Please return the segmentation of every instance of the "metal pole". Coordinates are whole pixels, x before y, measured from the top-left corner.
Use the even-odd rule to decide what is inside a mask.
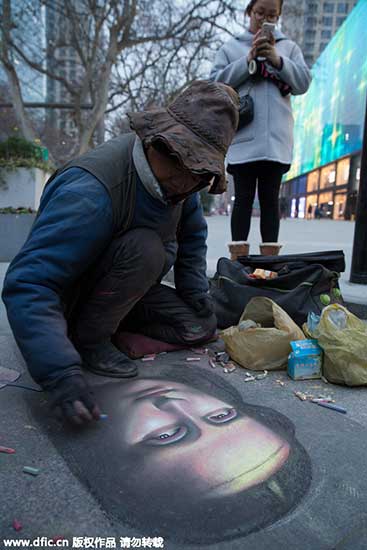
[[[350,283],[367,284],[367,101],[366,107],[363,142],[362,149],[359,191],[357,205],[355,230],[352,261]]]

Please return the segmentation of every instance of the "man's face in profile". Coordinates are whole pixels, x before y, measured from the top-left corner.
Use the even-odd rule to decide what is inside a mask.
[[[279,470],[287,459],[290,451],[289,443],[269,428],[251,417],[245,415],[229,404],[184,384],[164,380],[140,379],[121,386],[120,398],[115,410],[122,415],[119,419],[111,419],[118,427],[116,436],[121,442],[121,461],[125,460],[130,452],[141,459],[132,466],[144,487],[154,491],[163,486],[179,487],[181,494],[199,493],[201,498],[231,495],[261,483]]]

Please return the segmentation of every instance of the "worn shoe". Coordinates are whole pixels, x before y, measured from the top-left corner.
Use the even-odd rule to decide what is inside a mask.
[[[259,245],[260,250],[260,254],[266,256],[275,256],[279,255],[280,249],[281,249],[283,245],[273,242],[267,242]]]
[[[125,354],[121,352],[110,342],[100,344],[79,350],[82,358],[84,367],[95,374],[115,378],[125,378],[137,376],[138,370],[135,364]]]
[[[238,257],[243,256],[248,256],[249,254],[249,249],[250,247],[249,242],[245,241],[233,241],[228,243],[228,246],[230,254],[230,259],[233,260],[237,260]]]

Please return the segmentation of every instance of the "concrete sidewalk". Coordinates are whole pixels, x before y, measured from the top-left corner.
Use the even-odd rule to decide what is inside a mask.
[[[289,516],[266,529],[255,532],[244,538],[229,540],[204,546],[209,550],[281,550],[286,546],[295,550],[330,550],[337,547],[343,550],[367,548],[367,536],[364,523],[367,493],[363,474],[363,461],[367,451],[367,410],[365,404],[366,389],[341,387],[323,383],[321,380],[297,382],[289,380],[285,372],[273,372],[264,380],[248,384],[244,383],[244,370],[239,368],[231,374],[224,374],[218,367],[215,372],[237,389],[246,402],[266,406],[287,416],[295,425],[298,436],[309,453],[313,463],[314,475],[310,492],[303,504]],[[20,539],[44,536],[83,537],[129,537],[140,536],[135,529],[112,516],[102,507],[93,487],[86,483],[77,461],[68,455],[68,442],[65,437],[65,450],[62,454],[50,433],[52,424],[46,415],[41,423],[37,420],[41,410],[44,415],[46,399],[44,395],[16,388],[7,387],[0,390],[0,445],[16,448],[16,455],[0,454],[0,550],[4,550],[2,544],[2,538]],[[282,223],[281,238],[285,243],[284,252],[299,252],[343,248],[349,262],[354,224],[322,221],[308,222],[290,220]],[[12,368],[22,374],[17,383],[36,387],[30,378],[10,330],[3,305],[0,300],[0,367]],[[225,217],[208,218],[209,232],[209,269],[213,273],[218,257],[227,255],[226,244],[229,239],[229,218]],[[329,394],[349,412],[346,416],[298,400],[294,395],[295,390],[304,392]],[[154,364],[138,362],[140,373],[149,377],[159,367],[168,368],[175,363],[184,370],[188,365],[185,351],[166,354]],[[174,540],[167,540],[164,548],[171,550],[199,550],[204,547],[200,544],[188,546]],[[22,472],[24,465],[40,468],[41,474],[35,478]],[[193,369],[202,369],[210,375],[213,371],[203,358],[200,363],[191,364]],[[254,219],[251,240],[254,251],[258,232],[258,220]],[[23,529],[17,533],[11,525],[15,519],[23,523]],[[357,287],[359,298],[367,302],[366,289]],[[0,290],[7,265],[0,264]],[[100,383],[97,377],[90,376],[90,383]],[[353,526],[350,521],[350,509],[353,509]],[[359,539],[348,539],[350,532]]]
[[[367,305],[367,285],[357,285],[349,282],[351,266],[355,223],[329,220],[312,220],[289,219],[281,221],[279,242],[284,244],[281,253],[292,254],[333,250],[344,250],[346,262],[346,271],[341,276],[340,285],[345,301],[350,303]],[[226,245],[231,239],[229,216],[212,216],[206,218],[208,225],[208,273],[211,277],[215,272],[218,258],[223,256],[228,257],[228,249]],[[250,254],[259,254],[260,230],[260,218],[252,218],[251,229],[249,237],[250,247]]]

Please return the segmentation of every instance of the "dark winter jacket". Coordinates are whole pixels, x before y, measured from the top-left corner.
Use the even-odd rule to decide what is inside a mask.
[[[161,236],[167,255],[166,272],[174,264],[176,289],[183,296],[200,296],[208,291],[206,275],[206,245],[207,229],[198,194],[191,195],[181,204],[171,207],[147,191],[136,171],[132,159],[132,148],[121,147],[121,155],[128,155],[128,161],[124,165],[134,172],[134,188],[129,191],[129,208],[115,204],[116,196],[123,197],[124,193],[119,190],[115,196],[102,181],[84,168],[78,168],[78,163],[57,174],[46,187],[41,199],[39,213],[28,239],[9,267],[4,284],[3,296],[12,330],[34,380],[41,384],[48,384],[51,380],[81,371],[81,358],[68,337],[68,329],[65,314],[65,299],[77,285],[83,275],[98,259],[115,236],[128,228],[147,227],[157,231]],[[171,236],[162,234],[161,227],[171,226]],[[122,181],[130,174],[124,173],[118,180]],[[172,222],[175,230],[172,235]]]

